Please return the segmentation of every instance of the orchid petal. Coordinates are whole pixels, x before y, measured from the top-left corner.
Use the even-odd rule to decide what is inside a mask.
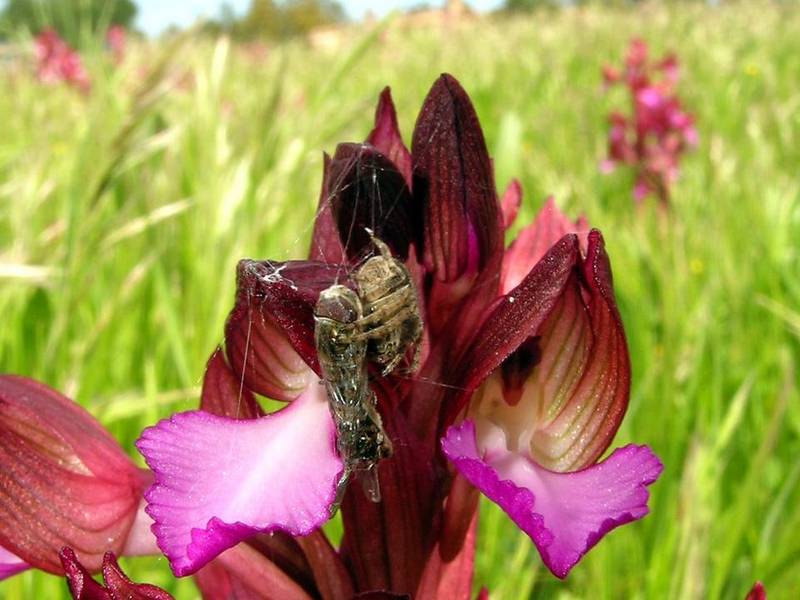
[[[556,473],[541,467],[527,455],[508,451],[502,430],[495,428],[485,438],[482,452],[478,448],[474,423],[466,419],[461,425],[450,428],[442,442],[442,449],[460,473],[503,509],[516,524],[531,537],[549,569],[558,577],[564,578],[585,553],[607,533],[618,526],[641,518],[648,513],[649,485],[656,481],[664,466],[648,447],[631,445],[618,449],[605,461],[580,471],[569,473]]]
[[[4,375],[0,377],[0,490],[0,546],[30,565],[54,573],[62,573],[58,552],[65,545],[74,546],[87,567],[93,570],[100,567],[103,554],[107,549],[122,550],[136,518],[142,491],[146,484],[146,477],[124,453],[119,445],[87,411],[56,391],[40,383],[23,377]]]
[[[520,183],[517,179],[513,179],[508,185],[500,201],[501,212],[503,219],[503,226],[506,230],[512,226],[516,219],[522,202],[522,188]]]
[[[437,448],[421,444],[399,411],[382,413],[384,429],[391,440],[403,440],[403,444],[394,444],[394,453],[391,458],[380,462],[378,466],[382,502],[372,502],[357,485],[350,486],[344,497],[341,512],[344,529],[340,550],[353,575],[356,590],[396,590],[411,593],[416,588],[428,553],[428,534],[435,510],[433,504],[437,495],[432,453]],[[383,408],[396,405],[397,400],[377,383],[378,404]]]
[[[277,399],[292,400],[315,378],[310,369],[319,370],[314,339],[314,323],[313,310],[320,292],[331,285],[340,273],[340,266],[311,261],[270,262],[245,259],[238,264],[236,303],[225,326],[226,352],[233,373],[242,378],[244,385],[254,392]]]
[[[540,423],[531,445],[536,459],[549,468],[556,470],[574,470],[593,464],[609,446],[625,414],[629,399],[631,372],[629,355],[622,322],[615,302],[610,265],[601,232],[594,230],[589,234],[588,251],[582,266],[581,287],[568,285],[558,306],[540,331],[542,359],[531,381],[544,401],[541,412],[548,417]]]
[[[330,166],[330,200],[333,217],[337,225],[341,242],[349,258],[355,261],[362,257],[366,251],[373,251],[370,235],[367,229],[390,246],[394,254],[403,259],[408,258],[409,244],[421,237],[421,224],[412,205],[412,197],[403,175],[395,164],[375,148],[367,144],[350,144],[339,144]]]
[[[520,346],[539,329],[561,296],[578,259],[579,254],[577,237],[569,234],[556,243],[515,289],[497,301],[482,325],[473,338],[473,342],[464,355],[450,372],[450,381],[464,389],[447,408],[448,418],[454,418],[471,396],[473,391]]]
[[[746,596],[745,600],[767,600],[767,596],[765,587],[761,581],[756,581],[751,589]]]
[[[478,119],[471,101],[461,86],[452,76],[444,74],[435,82],[424,102],[413,133],[412,152],[414,167],[413,194],[424,202],[425,224],[424,260],[427,268],[435,273],[437,280],[449,282],[457,281],[462,275],[480,271],[502,251],[502,221],[496,197],[492,166]]]
[[[340,555],[330,542],[322,530],[318,530],[306,536],[296,538],[296,542],[301,547],[314,576],[314,580],[323,600],[334,600],[352,598],[354,591],[353,580]]]
[[[268,534],[258,534],[225,551],[194,574],[193,578],[204,598],[214,599],[267,598],[307,598],[309,594],[315,597],[318,591],[324,600],[329,600],[321,585],[315,580],[315,572],[299,540],[324,538],[323,530],[316,530],[307,536],[295,538],[281,531],[275,531]],[[348,598],[348,594],[339,597]]]
[[[17,574],[31,567],[21,559],[9,551],[2,547],[0,547],[0,581]]]
[[[411,188],[412,160],[411,156],[402,139],[399,129],[395,108],[388,85],[381,93],[375,116],[375,126],[367,138],[367,142],[372,145],[381,153],[387,157],[397,168],[403,176],[410,190]]]
[[[263,416],[263,412],[251,391],[245,387],[241,378],[237,378],[226,361],[223,351],[218,347],[209,359],[204,376],[200,409],[217,415],[240,419],[253,419]]]
[[[103,579],[111,594],[112,600],[174,600],[172,595],[164,590],[153,585],[136,583],[130,580],[118,565],[115,555],[111,552],[107,552],[104,557],[102,568]]]
[[[619,426],[628,405],[630,385],[630,364],[624,331],[614,299],[609,261],[599,232],[591,231],[588,253],[580,268],[572,273],[547,318],[530,338],[505,360],[498,372],[488,379],[472,400],[471,413],[501,426],[515,447],[527,447],[538,464],[555,471],[574,471],[594,463],[609,445]]]
[[[60,551],[59,555],[70,592],[74,600],[112,600],[110,593],[105,587],[93,579],[91,575],[76,557],[74,552],[70,547],[65,547]]]
[[[204,598],[226,600],[242,598],[253,600],[269,600],[275,598],[290,600],[311,600],[312,594],[291,578],[288,574],[250,544],[242,542],[223,552],[193,576]]]
[[[148,514],[154,519],[153,529],[161,549],[168,558],[176,575],[181,576],[194,572],[224,550],[256,533],[280,530],[295,535],[308,534],[327,520],[335,495],[337,482],[343,466],[335,447],[335,430],[323,386],[313,385],[285,408],[255,421],[233,420],[198,411],[177,414],[144,431],[136,445],[155,474],[155,483],[145,493]]]
[[[75,600],[174,600],[171,595],[159,587],[148,584],[139,584],[130,580],[121,569],[118,564],[115,555],[111,552],[106,553],[103,560],[102,569],[105,586],[101,585],[92,578],[90,574],[80,562],[71,548],[65,547],[58,553],[66,576],[70,592]]]
[[[476,509],[478,496],[476,488],[465,482],[464,487],[469,486],[470,494],[475,496],[475,501],[469,514],[464,514],[464,534],[460,540],[448,540],[449,533],[446,529],[442,531],[439,539],[428,559],[414,598],[424,598],[434,600],[468,600],[471,595],[475,561],[478,513]],[[459,551],[449,555],[444,547],[456,543]]]
[[[325,152],[323,158],[323,178],[314,226],[309,254],[309,260],[318,261],[329,264],[342,264],[346,262],[346,256],[340,240],[338,229],[332,213],[330,193],[330,169],[331,157]]]
[[[531,225],[522,229],[505,253],[503,258],[501,291],[505,294],[517,286],[552,246],[564,236],[570,233],[578,233],[584,248],[588,224],[582,216],[574,223],[567,218],[558,208],[553,198],[549,197]]]

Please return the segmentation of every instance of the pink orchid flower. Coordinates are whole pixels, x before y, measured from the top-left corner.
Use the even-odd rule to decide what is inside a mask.
[[[115,63],[119,65],[124,61],[127,44],[127,32],[124,26],[118,25],[113,25],[107,30],[105,39],[107,46],[111,53]]]
[[[429,92],[416,123],[410,152],[403,143],[388,88],[379,98],[375,127],[364,144],[341,144],[325,163],[325,174],[309,259],[284,262],[244,260],[239,263],[236,301],[225,328],[225,344],[208,361],[200,410],[177,414],[144,431],[137,445],[154,474],[154,484],[144,493],[158,543],[178,577],[196,572],[211,560],[244,547],[259,535],[281,542],[274,568],[264,571],[261,586],[284,586],[286,598],[381,593],[430,598],[468,598],[471,592],[478,490],[496,503],[532,538],[550,571],[562,578],[610,530],[647,514],[648,489],[663,467],[647,446],[625,446],[600,462],[621,422],[629,401],[630,363],[623,328],[614,299],[610,266],[600,232],[564,218],[551,200],[507,250],[503,244],[504,229],[514,220],[521,198],[517,183],[498,201],[492,167],[478,119],[466,93],[454,78],[443,74]],[[378,464],[381,500],[376,503],[357,485],[349,485],[340,506],[345,533],[337,551],[319,529],[330,517],[343,467],[314,342],[314,307],[322,290],[341,282],[374,251],[368,228],[406,265],[416,288],[424,326],[421,369],[413,375],[371,373],[370,384],[395,453]],[[259,395],[285,402],[285,407],[265,415],[257,401]]]
[[[80,55],[74,50],[52,29],[45,29],[36,37],[35,44],[37,63],[37,76],[42,83],[53,84],[64,82],[72,85],[84,93],[88,92],[91,86],[89,75],[83,65]]]
[[[680,159],[688,149],[697,145],[698,135],[694,123],[694,117],[683,109],[675,88],[679,77],[679,65],[676,55],[670,54],[653,64],[649,59],[647,46],[643,40],[633,39],[630,44],[623,71],[607,66],[602,69],[606,88],[618,84],[627,86],[631,99],[632,113],[629,117],[615,110],[609,115],[608,156],[601,163],[601,171],[609,173],[619,164],[629,165],[635,170],[634,197],[638,202],[653,194],[665,205],[669,203],[670,189],[678,176]]]
[[[326,158],[322,193],[309,260],[282,262],[244,260],[239,264],[236,302],[225,327],[225,349],[217,349],[208,361],[199,411],[178,414],[145,431],[137,444],[153,472],[139,470],[88,412],[49,387],[19,376],[0,377],[0,579],[32,567],[67,575],[75,598],[113,598],[122,593],[159,598],[160,590],[127,581],[107,553],[134,555],[163,551],[177,576],[193,573],[205,598],[391,598],[410,594],[420,598],[469,598],[472,590],[478,491],[494,501],[530,536],[550,570],[561,578],[610,530],[647,514],[648,487],[660,475],[662,464],[646,446],[625,446],[601,461],[619,426],[629,401],[630,363],[601,234],[582,221],[570,222],[550,199],[532,224],[523,229],[508,249],[503,248],[503,232],[514,222],[521,203],[521,187],[514,181],[500,200],[496,196],[491,163],[475,111],[457,80],[444,74],[433,86],[421,110],[409,152],[402,140],[388,88],[380,97],[375,127],[364,144],[341,144],[332,158]],[[343,466],[314,341],[314,308],[321,291],[348,276],[374,248],[367,226],[407,266],[424,324],[420,370],[412,376],[373,370],[369,382],[395,453],[379,463],[380,502],[350,484],[340,504],[345,534],[337,550],[319,527],[330,518]],[[266,415],[257,401],[259,395],[286,402],[286,407]],[[89,581],[88,572],[103,569],[106,586]]]

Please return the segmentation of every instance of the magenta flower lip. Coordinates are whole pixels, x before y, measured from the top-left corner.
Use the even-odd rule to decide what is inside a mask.
[[[4,548],[0,547],[0,581],[24,571],[31,567],[20,558]]]
[[[646,446],[627,446],[617,450],[606,460],[583,470],[570,473],[557,473],[540,467],[535,461],[524,455],[510,455],[502,446],[486,449],[483,454],[477,449],[475,425],[467,420],[460,426],[451,428],[442,442],[444,452],[466,478],[500,506],[521,529],[532,538],[546,565],[558,578],[564,578],[579,559],[612,529],[645,516],[649,511],[647,504],[649,497],[647,486],[656,481],[663,469],[661,462]]]
[[[326,521],[335,495],[334,484],[343,467],[335,451],[334,432],[322,386],[313,383],[307,391],[296,399],[285,409],[256,420],[236,420],[199,411],[178,414],[144,431],[136,445],[155,474],[154,484],[146,491],[147,511],[155,522],[153,529],[161,549],[169,559],[176,575],[190,574],[228,548],[258,532],[282,531],[297,536],[309,534]],[[305,443],[299,446],[296,441],[305,438]],[[201,471],[192,467],[202,465]]]

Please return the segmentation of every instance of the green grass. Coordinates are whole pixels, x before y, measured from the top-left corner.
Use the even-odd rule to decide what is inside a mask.
[[[606,236],[634,366],[631,405],[615,444],[649,443],[665,462],[665,472],[653,489],[650,517],[609,534],[562,583],[546,573],[531,542],[492,505],[482,505],[476,583],[488,585],[494,598],[742,598],[755,579],[763,579],[772,599],[793,598],[800,586],[800,413],[797,370],[800,345],[800,88],[800,9],[740,5],[721,9],[645,7],[629,14],[598,9],[545,13],[514,21],[478,22],[447,30],[358,32],[333,53],[289,44],[257,59],[236,44],[198,40],[137,46],[124,67],[114,71],[99,52],[87,58],[95,82],[91,96],[38,85],[22,67],[0,70],[0,370],[39,378],[86,405],[130,451],[141,428],[175,411],[195,408],[205,361],[217,342],[233,298],[235,262],[242,256],[284,259],[305,255],[320,181],[322,150],[332,151],[337,141],[362,140],[370,128],[374,102],[383,84],[392,86],[403,130],[408,136],[427,88],[442,70],[455,74],[471,95],[483,124],[501,188],[516,174],[526,190],[521,222],[529,220],[549,193],[572,215],[582,211]],[[669,215],[650,205],[634,207],[627,173],[600,174],[596,166],[604,151],[605,113],[625,98],[601,92],[600,69],[605,62],[619,62],[632,32],[642,35],[657,53],[674,48],[684,65],[681,93],[697,117],[702,143],[685,161]],[[65,597],[65,584],[53,576],[29,572],[0,584],[0,596],[10,599]],[[197,596],[190,581],[174,582],[163,559],[124,560],[133,577],[166,586],[182,599]]]

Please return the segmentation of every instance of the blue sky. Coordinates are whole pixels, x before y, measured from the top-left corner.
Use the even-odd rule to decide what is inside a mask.
[[[224,0],[135,0],[138,7],[137,25],[149,34],[157,34],[173,24],[183,27],[192,24],[199,16],[212,17],[218,15]],[[366,11],[371,10],[380,17],[397,8],[406,8],[420,4],[420,0],[339,0],[350,17],[358,19],[363,16]],[[467,0],[468,4],[476,10],[489,10],[501,4],[501,0]],[[249,7],[250,0],[229,0],[228,2],[236,12],[242,13]],[[431,5],[442,4],[441,0],[430,0]]]

